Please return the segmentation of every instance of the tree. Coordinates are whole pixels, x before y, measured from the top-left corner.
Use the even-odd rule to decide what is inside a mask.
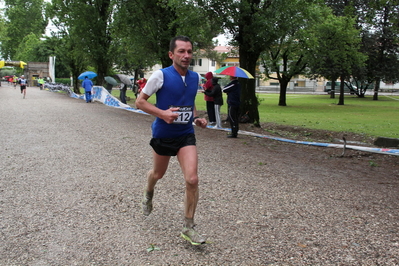
[[[117,6],[114,17],[114,22],[112,26],[111,33],[113,37],[113,42],[112,44],[114,48],[115,58],[114,62],[118,70],[125,74],[135,75],[135,81],[145,68],[153,66],[160,61],[157,54],[148,46],[148,39],[145,32],[146,27],[144,26],[145,22],[140,20],[144,18],[144,15],[141,11],[146,9],[146,7],[140,7],[139,4],[146,4],[138,1],[134,4],[137,4],[136,9],[133,8],[134,5],[130,5],[131,2],[121,1]]]
[[[33,34],[39,39],[44,33],[47,25],[43,10],[44,10],[44,0],[4,0],[5,4],[6,29],[3,36],[4,38],[1,43],[0,49],[3,57],[7,60],[21,60],[15,56],[19,45],[29,34],[31,37],[24,40],[32,41],[32,35]]]
[[[257,68],[257,62],[261,53],[266,49],[275,38],[275,34],[273,28],[275,24],[269,23],[275,16],[279,7],[273,5],[276,3],[285,1],[272,1],[250,0],[237,1],[231,0],[220,0],[216,1],[197,1],[196,4],[204,7],[208,19],[214,17],[219,19],[222,24],[222,29],[228,32],[233,37],[231,45],[238,47],[240,66],[245,69],[254,76]],[[254,125],[259,126],[258,100],[255,93],[255,79],[240,79],[241,87],[241,104],[240,108],[242,113],[248,113],[250,120]]]
[[[313,35],[319,37],[307,41],[312,42],[309,46],[314,48],[308,52],[308,55],[312,76],[326,77],[332,81],[331,93],[331,97],[334,98],[335,80],[341,79],[340,96],[338,105],[344,105],[344,80],[349,80],[354,66],[361,66],[367,58],[359,51],[360,37],[359,32],[354,26],[354,19],[347,17],[340,17],[330,14],[325,19],[323,23],[315,25]]]
[[[170,66],[172,63],[168,55],[170,39],[178,35],[184,35],[189,36],[194,43],[194,49],[204,49],[212,46],[212,38],[216,36],[220,29],[210,22],[204,19],[204,15],[200,7],[185,2],[179,1],[140,0],[119,1],[117,11],[115,15],[115,37],[121,46],[129,45],[128,59],[133,65],[140,66],[144,68],[151,65],[154,61],[159,62],[164,67]],[[117,59],[117,61],[127,60],[124,55],[121,59]]]
[[[64,55],[61,50],[63,47],[63,40],[53,36],[51,37],[47,37],[41,40],[34,49],[35,51],[34,55],[36,56],[34,61],[43,62],[47,62],[50,56],[56,56],[55,66],[56,70],[55,72],[56,78],[66,78],[70,77],[71,72],[67,68],[65,63],[63,59]]]
[[[40,40],[36,34],[30,33],[22,39],[17,48],[15,51],[15,58],[18,58],[19,61],[23,61],[27,62],[32,61],[37,61],[36,58],[36,50],[39,46],[41,41]]]
[[[278,80],[280,85],[280,89],[279,106],[286,106],[286,95],[287,87],[291,79],[296,75],[305,74],[305,70],[308,64],[305,56],[309,48],[303,40],[316,37],[311,35],[308,29],[324,20],[324,16],[328,11],[320,6],[315,4],[303,5],[302,1],[292,1],[290,5],[286,7],[284,15],[286,18],[287,22],[277,26],[279,32],[279,38],[273,41],[271,45],[261,56],[261,62],[264,67],[266,78]],[[273,75],[275,72],[276,76]]]
[[[374,14],[370,22],[372,22],[368,31],[374,40],[374,45],[372,45],[369,54],[369,71],[370,75],[374,76],[375,83],[373,100],[378,100],[378,94],[380,82],[381,81],[394,83],[399,81],[399,60],[398,56],[399,52],[399,20],[397,15],[399,12],[399,1],[380,0],[373,2],[372,7],[373,12],[370,13]]]
[[[65,37],[68,36],[67,41],[67,47],[71,48],[71,54],[69,65],[74,67],[72,74],[75,81],[79,74],[74,69],[83,69],[79,64],[87,61],[95,68],[97,75],[97,83],[102,84],[105,77],[112,67],[113,60],[113,55],[111,49],[112,38],[110,32],[114,4],[112,0],[90,0],[83,3],[79,0],[72,0],[68,1],[58,0],[53,0],[51,8],[49,10],[54,23],[60,31],[59,36]]]
[[[3,41],[7,38],[6,35],[6,22],[4,18],[2,17],[0,17],[0,51],[1,53],[1,46],[2,48],[1,42],[5,42]],[[0,53],[0,59],[1,58],[3,58],[3,55],[2,57]]]
[[[240,1],[230,0],[215,0],[213,1],[197,1],[197,4],[209,10],[206,14],[219,18],[222,22],[222,29],[228,32],[233,38],[230,44],[237,47],[239,51],[240,66],[255,76],[259,58],[262,53],[272,46],[273,42],[282,36],[283,29],[288,28],[287,24],[290,24],[290,12],[286,13],[290,6],[298,4],[307,5],[318,1],[308,0],[303,1],[281,0],[270,0],[266,1],[258,0],[244,0]],[[247,113],[255,126],[259,126],[258,100],[255,91],[255,79],[239,79],[242,86],[241,101],[241,113]]]
[[[373,99],[377,101],[380,81],[391,82],[393,83],[398,82],[399,69],[398,48],[399,26],[398,20],[399,0],[380,0],[376,1],[362,0],[341,1],[337,0],[329,0],[325,3],[332,7],[336,15],[342,15],[355,17],[357,21],[357,28],[361,29],[362,41],[362,52],[368,56],[368,59],[363,67],[356,67],[353,74],[353,78],[359,89],[355,93],[360,97],[364,97],[365,90],[375,85]]]

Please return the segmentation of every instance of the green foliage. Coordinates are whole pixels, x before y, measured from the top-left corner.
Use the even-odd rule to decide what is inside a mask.
[[[369,55],[369,59],[367,62],[367,77],[375,80],[379,79],[383,81],[395,83],[399,81],[399,57],[398,59],[399,48],[398,44],[399,40],[399,23],[398,19],[399,5],[398,1],[375,1],[370,9],[370,13],[374,14],[374,15],[363,31],[364,40],[363,44],[365,52]]]
[[[170,40],[177,35],[188,35],[195,44],[195,47],[205,48],[210,46],[213,37],[220,31],[210,26],[212,22],[207,22],[202,15],[201,10],[199,6],[188,5],[186,2],[178,1],[140,0],[132,0],[130,1],[120,1],[114,17],[114,23],[112,29],[114,40],[117,45],[117,53],[122,55],[116,61],[119,68],[126,72],[130,69],[152,67],[155,62],[160,64],[164,67],[171,65],[171,61],[168,55]]]
[[[111,50],[112,37],[110,31],[110,25],[112,25],[113,5],[113,1],[109,0],[89,1],[86,5],[79,0],[64,1],[60,0],[53,0],[47,11],[52,18],[54,24],[59,28],[58,37],[63,39],[63,60],[70,70],[75,81],[80,72],[89,65],[93,65],[95,67],[99,82],[102,82],[104,77],[112,67],[113,57]],[[78,88],[76,83],[74,89]]]
[[[3,67],[5,68],[1,68],[0,71],[0,78],[3,78],[5,76],[15,75],[16,74],[16,70],[13,68],[9,68]]]
[[[15,57],[20,43],[25,41],[31,42],[32,38],[25,39],[26,36],[34,34],[39,38],[43,35],[47,24],[43,13],[44,1],[42,0],[4,0],[5,6],[5,15],[7,18],[5,25],[6,25],[4,36],[0,47],[3,58],[11,60],[20,60]],[[24,46],[29,46],[32,44],[27,44]]]
[[[265,70],[265,74],[268,79],[274,79],[279,81],[280,87],[280,95],[279,106],[286,106],[286,95],[287,85],[294,76],[304,74],[308,63],[306,59],[306,55],[312,47],[309,47],[310,42],[303,41],[312,38],[318,38],[311,35],[311,28],[325,20],[323,14],[327,12],[325,8],[311,2],[306,5],[303,4],[303,1],[291,1],[284,13],[284,18],[285,22],[278,25],[279,37],[275,39],[267,49],[261,55],[261,62]]]
[[[71,82],[70,78],[56,78],[55,81],[57,83],[65,84],[66,85],[70,85],[71,83]]]
[[[366,58],[359,50],[360,38],[359,30],[354,27],[355,23],[354,19],[347,17],[337,17],[329,13],[326,17],[323,23],[314,25],[312,34],[319,37],[309,40],[308,46],[311,47],[308,54],[312,76],[325,77],[330,80],[335,80],[339,77],[343,76],[348,79],[352,71],[353,66],[363,64]]]
[[[41,42],[39,38],[36,34],[32,33],[31,33],[23,37],[16,50],[14,56],[18,61],[31,62],[37,61],[36,58],[37,60],[36,52]]]

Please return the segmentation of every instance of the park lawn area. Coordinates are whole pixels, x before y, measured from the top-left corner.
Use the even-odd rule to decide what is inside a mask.
[[[277,106],[279,94],[257,94],[261,103],[259,109],[261,123],[268,122],[272,122],[278,124],[299,126],[305,128],[318,129],[341,132],[343,131],[364,134],[375,137],[379,136],[395,138],[399,138],[399,97],[386,96],[380,95],[378,101],[373,101],[371,95],[364,98],[359,98],[355,96],[345,94],[344,105],[337,105],[339,99],[337,94],[333,100],[329,95],[315,95],[287,94],[287,106]]]
[[[260,104],[258,109],[261,123],[273,123],[282,125],[295,126],[312,129],[317,129],[341,132],[350,132],[363,134],[374,137],[383,136],[381,137],[399,138],[399,96],[388,95],[390,96],[379,95],[379,101],[373,101],[371,95],[364,98],[359,98],[353,95],[345,94],[344,105],[337,105],[339,98],[339,94],[333,99],[328,95],[287,94],[286,106],[278,106],[279,94],[260,93],[257,94]],[[203,94],[198,94],[196,100],[196,105],[198,110],[206,110]],[[222,119],[225,119],[227,111],[226,96],[224,94],[225,104],[221,107]],[[127,96],[134,100],[135,98],[131,90],[127,92]],[[119,90],[113,90],[113,95],[119,97]],[[155,96],[149,99],[150,103],[155,103]]]

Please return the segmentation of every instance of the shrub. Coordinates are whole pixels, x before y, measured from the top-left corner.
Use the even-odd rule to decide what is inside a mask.
[[[70,82],[70,78],[56,78],[55,81],[57,83],[65,84],[66,85],[70,85],[71,81]]]

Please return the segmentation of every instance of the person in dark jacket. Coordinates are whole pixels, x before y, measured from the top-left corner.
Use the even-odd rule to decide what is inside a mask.
[[[240,102],[241,88],[240,84],[237,79],[236,77],[230,76],[230,80],[232,81],[223,88],[223,92],[227,93],[228,114],[228,118],[231,126],[231,134],[227,136],[229,137],[227,138],[237,138],[239,127]]]
[[[204,94],[207,96],[213,97],[214,101],[214,105],[215,113],[216,124],[214,128],[222,128],[220,113],[220,109],[223,104],[223,97],[221,88],[219,84],[218,83],[218,79],[220,78],[214,77],[212,79],[212,83],[213,87],[212,91],[210,91],[204,90]]]

